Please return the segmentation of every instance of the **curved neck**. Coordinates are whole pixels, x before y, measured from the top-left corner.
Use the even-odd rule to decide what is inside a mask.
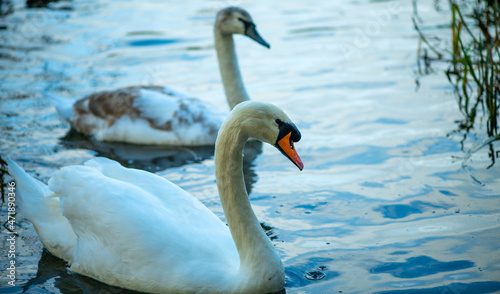
[[[214,33],[215,44],[221,77],[226,96],[226,97],[231,110],[238,104],[249,99],[244,86],[239,68],[235,50],[234,47],[234,41],[232,35],[228,34],[223,34],[215,28]]]
[[[244,184],[242,161],[243,148],[247,138],[242,135],[238,128],[232,128],[226,123],[219,133],[216,144],[215,159],[215,170],[218,188],[225,216],[240,257],[240,272],[244,278],[243,284],[254,285],[260,285],[263,294],[279,290],[284,284],[284,272],[281,260],[274,249],[272,244],[262,228],[252,209]]]

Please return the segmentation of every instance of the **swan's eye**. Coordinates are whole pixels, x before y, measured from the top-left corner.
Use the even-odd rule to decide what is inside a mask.
[[[301,139],[301,135],[299,131],[293,123],[284,122],[279,119],[275,119],[275,121],[278,125],[279,131],[278,140],[280,140],[288,135],[290,140],[290,145],[294,144],[293,143],[293,142],[297,142]]]
[[[239,18],[237,19],[243,23],[245,28],[245,32],[248,32],[249,29],[251,29],[255,28],[255,24],[253,22],[245,20],[241,18]]]
[[[242,22],[246,25],[251,24],[251,22],[247,21],[242,18],[238,18],[238,20]]]

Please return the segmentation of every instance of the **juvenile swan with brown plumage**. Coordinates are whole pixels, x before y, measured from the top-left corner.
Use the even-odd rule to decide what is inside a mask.
[[[183,146],[195,146],[214,145],[216,138],[217,132],[227,114],[206,102],[193,98],[167,87],[155,86],[132,86],[112,91],[104,91],[87,96],[74,103],[66,99],[49,94],[47,96],[52,99],[60,115],[71,124],[72,128],[81,133],[91,136],[96,140],[145,144]],[[241,102],[249,100],[241,76],[234,47],[233,34],[240,34],[248,36],[260,44],[269,48],[269,44],[260,37],[249,13],[241,8],[229,7],[222,10],[217,14],[214,29],[214,38],[220,72],[226,96],[230,109]]]
[[[124,168],[116,162],[105,158],[97,158],[90,160],[83,166],[64,167],[51,178],[48,186],[32,178],[12,160],[7,159],[9,173],[16,178],[18,193],[16,200],[22,215],[32,222],[45,248],[54,255],[67,261],[72,271],[114,286],[153,293],[273,293],[283,288],[285,283],[285,274],[281,260],[259,222],[252,208],[244,185],[242,152],[246,141],[251,138],[266,142],[276,147],[302,171],[303,165],[294,147],[294,143],[300,140],[301,134],[286,114],[277,107],[266,103],[248,101],[241,103],[234,108],[220,129],[215,148],[215,170],[217,185],[227,226],[205,206],[193,196],[162,177],[140,170]]]

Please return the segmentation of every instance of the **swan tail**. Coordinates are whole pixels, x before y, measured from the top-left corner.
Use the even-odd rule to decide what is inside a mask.
[[[73,116],[73,105],[75,101],[71,99],[53,94],[54,93],[42,92],[44,96],[45,97],[50,100],[53,105],[55,106],[58,113],[61,117],[62,118],[67,121],[70,122]]]
[[[61,213],[59,202],[59,198],[56,194],[49,190],[48,186],[27,174],[24,169],[12,160],[6,157],[7,166],[9,174],[14,177],[16,190],[14,203],[17,210],[27,219],[32,223],[44,246],[50,253],[60,258],[70,262],[73,260],[73,253],[76,242],[76,236],[68,221]]]

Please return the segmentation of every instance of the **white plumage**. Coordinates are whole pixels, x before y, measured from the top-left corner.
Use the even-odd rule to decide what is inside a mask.
[[[222,127],[217,140],[215,157],[217,183],[228,226],[222,222],[196,198],[164,178],[141,170],[128,169],[111,160],[103,158],[91,159],[82,166],[71,166],[62,168],[49,180],[48,187],[27,175],[24,170],[11,160],[7,159],[9,173],[15,177],[18,187],[18,197],[21,214],[33,223],[44,246],[53,254],[67,261],[72,271],[91,277],[108,284],[140,291],[158,293],[268,293],[280,290],[284,285],[284,270],[280,259],[259,223],[251,207],[244,185],[242,169],[242,154],[244,142],[251,137],[270,143],[281,149],[301,169],[302,164],[295,152],[292,139],[298,142],[300,134],[288,117],[278,108],[269,104],[254,102],[245,102],[235,107]]]

